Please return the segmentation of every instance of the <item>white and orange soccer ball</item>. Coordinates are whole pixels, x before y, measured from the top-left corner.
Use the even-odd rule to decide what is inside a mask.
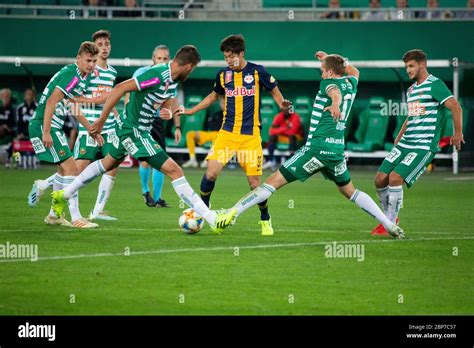
[[[188,234],[194,234],[200,231],[202,228],[204,224],[204,219],[195,212],[193,208],[189,208],[185,210],[184,210],[182,214],[179,219],[179,225],[182,231]]]

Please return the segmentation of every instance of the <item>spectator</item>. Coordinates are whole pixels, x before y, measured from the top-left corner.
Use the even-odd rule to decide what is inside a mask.
[[[385,20],[387,17],[387,13],[382,12],[384,11],[376,10],[381,8],[381,4],[380,0],[369,0],[369,6],[372,10],[363,14],[362,19],[365,20],[375,21],[380,20]]]
[[[11,143],[15,133],[16,129],[16,118],[15,111],[12,105],[11,100],[11,90],[7,88],[0,90],[0,97],[2,104],[0,107],[0,147],[2,152],[2,157],[7,157],[5,158],[7,165],[12,154],[12,148]]]
[[[17,138],[20,140],[25,139],[29,139],[29,134],[28,129],[29,123],[36,109],[37,105],[35,98],[35,93],[32,88],[27,88],[24,92],[24,99],[23,103],[22,103],[17,106],[16,112],[18,123]]]
[[[467,3],[467,8],[469,8],[465,11],[459,11],[456,13],[456,17],[458,18],[465,19],[470,19],[474,18],[474,0],[468,0]]]
[[[201,131],[188,131],[186,134],[186,145],[189,153],[190,159],[181,166],[184,168],[197,168],[199,164],[196,159],[195,150],[196,144],[203,145],[208,142],[214,143],[214,142],[217,137],[218,131],[221,129],[223,120],[224,99],[219,97],[219,102],[221,109],[208,117],[206,121],[205,130]],[[207,168],[207,162],[205,159],[201,164],[201,168]]]
[[[408,0],[397,0],[396,3],[397,10],[395,11],[390,12],[390,19],[394,20],[398,20],[413,19],[414,15],[412,11],[408,10]]]
[[[268,143],[268,161],[264,164],[263,169],[276,168],[276,162],[274,156],[274,152],[277,142],[289,143],[290,157],[296,151],[298,142],[303,141],[303,130],[300,116],[292,111],[290,108],[287,108],[276,115],[272,123],[270,130],[270,137]]]
[[[427,0],[427,6],[428,10],[426,11],[421,11],[416,13],[416,17],[422,19],[442,19],[446,18],[446,15],[444,11],[438,9],[439,7],[439,1],[437,0]]]
[[[330,11],[332,12],[327,12],[321,15],[321,18],[326,19],[345,19],[343,18],[350,17],[343,11]],[[329,4],[329,8],[334,9],[339,9],[340,7],[340,0],[330,0]]]
[[[138,8],[137,1],[135,0],[125,0],[125,6],[127,10],[125,11],[120,11],[118,15],[118,16],[125,17],[134,17],[141,16],[141,12],[139,11],[134,11],[132,10]]]

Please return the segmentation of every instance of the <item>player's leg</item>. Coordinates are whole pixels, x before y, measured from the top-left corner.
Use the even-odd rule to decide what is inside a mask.
[[[173,188],[180,199],[187,205],[192,208],[209,223],[212,229],[216,232],[221,232],[222,228],[230,223],[232,216],[229,217],[223,220],[218,220],[218,216],[215,212],[210,210],[206,204],[202,200],[194,191],[186,179],[183,171],[175,161],[168,157],[162,150],[162,152],[147,158],[147,162],[154,168],[159,170],[171,179]]]
[[[27,200],[30,207],[35,207],[38,203],[46,190],[53,187],[56,175],[56,172],[49,177],[43,180],[39,179],[34,181],[32,188],[28,196]]]
[[[50,211],[46,217],[44,218],[44,222],[49,225],[60,225],[70,227],[73,225],[65,218],[64,214],[58,217],[55,212],[52,204],[50,210]],[[57,171],[54,175],[53,190],[61,190],[64,186],[64,171],[60,165],[57,166]]]
[[[116,221],[117,218],[109,215],[109,213],[105,211],[105,206],[107,202],[110,197],[113,187],[115,183],[118,168],[115,168],[109,171],[108,171],[102,175],[101,180],[98,187],[98,193],[94,207],[89,217],[90,220],[97,220]]]
[[[353,202],[364,211],[379,221],[392,236],[398,238],[404,238],[404,234],[402,229],[388,219],[382,211],[369,195],[364,192],[359,190],[354,187],[350,180],[348,184],[343,185],[340,183],[336,182],[338,189],[345,197],[349,199]]]
[[[220,131],[211,150],[206,158],[208,165],[205,173],[201,181],[200,190],[201,198],[207,206],[210,206],[210,201],[211,195],[215,187],[215,183],[218,176],[226,164],[233,156],[240,143],[235,139],[237,135],[224,131]]]
[[[71,220],[73,227],[82,228],[94,228],[98,226],[97,224],[89,222],[83,218],[79,210],[79,203],[78,194],[77,190],[74,194],[67,198],[67,200],[71,217]],[[60,166],[63,172],[63,189],[68,189],[72,182],[77,178],[78,170],[77,165],[72,156],[60,164]],[[56,210],[53,202],[53,208],[56,212]],[[59,218],[61,215],[59,213]]]
[[[198,143],[200,139],[200,132],[198,131],[188,131],[186,134],[186,145],[188,150],[189,156],[190,157],[188,161],[183,164],[183,168],[197,168],[198,166],[198,162],[197,162],[195,153],[196,143]]]
[[[152,197],[150,193],[149,184],[150,177],[152,169],[151,168],[146,161],[140,161],[139,168],[139,172],[142,194],[143,195],[145,204],[149,207],[153,207],[155,206],[155,202]]]
[[[171,206],[163,199],[162,200],[162,195],[164,183],[164,174],[158,170],[157,170],[153,168],[152,173],[153,173],[152,177],[153,187],[153,198],[155,202],[155,207],[160,208],[167,208]]]

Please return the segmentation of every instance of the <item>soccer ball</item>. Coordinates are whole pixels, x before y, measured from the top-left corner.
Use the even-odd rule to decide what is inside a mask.
[[[179,225],[183,232],[187,233],[188,234],[194,234],[200,231],[202,228],[204,224],[204,219],[195,212],[193,208],[189,208],[185,210],[184,210],[182,214],[179,219]]]

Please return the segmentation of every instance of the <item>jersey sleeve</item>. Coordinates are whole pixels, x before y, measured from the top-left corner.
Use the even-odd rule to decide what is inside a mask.
[[[354,76],[347,76],[348,80],[350,81],[354,88],[356,88],[358,86],[358,82],[359,82],[358,78]]]
[[[72,70],[67,69],[67,70],[62,71],[58,77],[57,83],[56,84],[56,88],[57,88],[62,91],[65,96],[69,98],[73,98],[74,97],[73,90],[79,83],[79,78],[76,73]]]
[[[150,88],[153,87],[159,86],[163,81],[163,79],[161,75],[157,69],[151,68],[150,69],[142,73],[141,73],[134,77],[135,82],[139,91],[142,91]]]
[[[259,80],[261,85],[268,91],[270,91],[274,89],[278,84],[276,80],[273,76],[269,74],[263,66],[258,67]]]
[[[334,88],[338,88],[336,83],[334,79],[323,79],[320,83],[320,91],[323,97],[324,96],[328,96],[328,93],[330,89]]]
[[[225,94],[225,90],[223,84],[223,79],[224,71],[222,70],[217,73],[213,90],[214,90],[214,92],[220,95],[224,95]]]
[[[453,97],[453,95],[443,81],[438,79],[438,80],[432,83],[432,85],[431,92],[434,99],[437,100],[440,104],[444,104],[446,100],[447,100],[452,97]]]

